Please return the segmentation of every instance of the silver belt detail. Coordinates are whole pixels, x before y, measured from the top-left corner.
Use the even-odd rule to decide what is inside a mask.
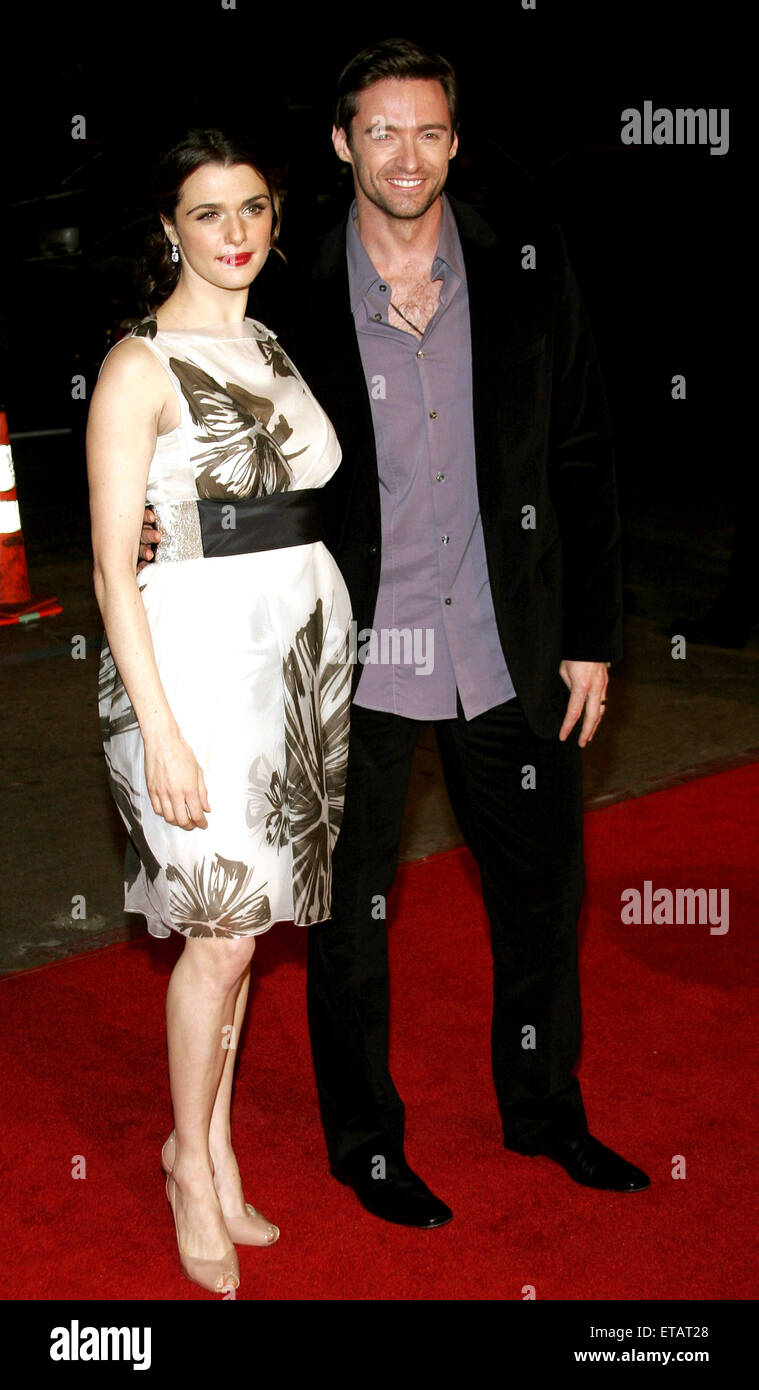
[[[161,534],[161,542],[155,547],[153,563],[182,561],[200,558],[204,555],[197,502],[192,500],[173,503],[149,504],[156,515],[155,527]]]

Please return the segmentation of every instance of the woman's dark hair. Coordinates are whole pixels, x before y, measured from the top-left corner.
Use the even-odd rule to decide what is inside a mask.
[[[267,185],[272,201],[273,214],[271,247],[281,255],[275,244],[279,234],[281,222],[281,192],[277,178],[270,164],[264,160],[247,136],[226,133],[219,130],[190,129],[181,139],[158,158],[153,170],[151,193],[154,211],[173,223],[182,187],[186,179],[201,166],[214,163],[228,166],[244,164],[253,167]],[[138,286],[143,307],[151,311],[165,301],[176,285],[179,277],[180,265],[171,261],[171,246],[160,222],[149,234],[143,257],[138,266]]]
[[[360,93],[375,83],[388,78],[403,79],[431,79],[439,81],[445,93],[453,132],[458,129],[458,85],[456,75],[450,63],[440,55],[405,39],[386,39],[357,54],[345,67],[338,81],[335,117],[335,127],[344,129],[350,143],[352,121],[357,112]]]

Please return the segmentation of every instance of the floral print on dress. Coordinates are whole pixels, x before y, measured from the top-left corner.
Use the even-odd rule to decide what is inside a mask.
[[[288,456],[281,449],[293,432],[285,417],[280,413],[273,428],[269,429],[275,408],[271,399],[254,395],[236,383],[227,381],[223,387],[194,363],[171,357],[170,366],[179,381],[194,423],[202,432],[195,438],[201,448],[192,461],[202,460],[203,466],[195,473],[198,495],[203,498],[256,497],[290,490],[293,479],[290,463],[302,450]]]
[[[143,827],[140,794],[125,772],[114,764],[111,746],[113,739],[139,730],[138,722],[115,664],[107,639],[103,637],[98,678],[98,695],[101,735],[104,745],[107,778],[111,793],[128,831],[130,843],[125,856],[125,882],[131,887],[138,876],[141,862],[149,882],[154,883],[161,869],[160,863],[150,848]]]
[[[117,669],[107,640],[104,635],[101,648],[101,657],[98,676],[98,700],[100,712],[100,728],[101,736],[107,745],[114,736],[139,728],[138,722]]]
[[[266,342],[258,340],[258,346],[267,364],[271,367],[274,377],[284,377],[296,375],[283,350],[271,336]]]
[[[166,868],[166,878],[177,887],[170,892],[170,905],[174,924],[178,930],[191,937],[220,937],[231,938],[241,933],[254,931],[268,924],[270,917],[270,906],[264,883],[245,893],[256,871],[242,862],[226,860],[217,854],[208,864],[205,858],[195,865],[191,874],[179,866],[170,864]]]
[[[305,625],[300,629],[284,661],[286,775],[293,854],[293,895],[297,913],[306,923],[321,920],[327,915],[331,894],[331,852],[340,827],[348,751],[351,675],[347,640],[340,660],[324,663],[322,657],[324,626],[322,602],[320,598]]]
[[[286,776],[284,770],[273,769],[267,758],[260,754],[249,769],[249,788],[246,812],[246,823],[251,830],[260,832],[267,844],[275,846],[278,851],[289,843],[290,834],[289,823],[289,809],[286,798]]]

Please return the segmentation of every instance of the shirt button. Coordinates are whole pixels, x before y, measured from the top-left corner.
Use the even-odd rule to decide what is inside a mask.
[[[436,481],[441,482],[445,479],[445,474],[439,471],[436,475]]]
[[[418,359],[424,358],[424,353],[421,349],[419,350],[418,350],[416,355]]]
[[[450,597],[446,597],[444,600],[445,605],[446,605],[450,606],[452,601]]]
[[[442,544],[447,545],[450,541],[450,536],[446,534],[442,536]]]
[[[373,315],[375,316],[374,317],[375,321],[381,321],[382,319],[382,314],[378,312]]]
[[[376,544],[369,545],[369,554],[374,556],[377,552],[378,548]]]
[[[435,420],[433,419],[437,419],[437,412],[435,411],[430,411],[429,414],[429,418]]]
[[[383,293],[387,291],[387,287],[385,284],[381,283],[378,287],[379,291]]]

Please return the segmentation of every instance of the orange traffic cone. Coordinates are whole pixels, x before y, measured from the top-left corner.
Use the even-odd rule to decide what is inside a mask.
[[[42,597],[31,594],[15,484],[15,479],[6,413],[0,409],[0,625],[25,622],[62,612],[61,606],[55,597]]]

